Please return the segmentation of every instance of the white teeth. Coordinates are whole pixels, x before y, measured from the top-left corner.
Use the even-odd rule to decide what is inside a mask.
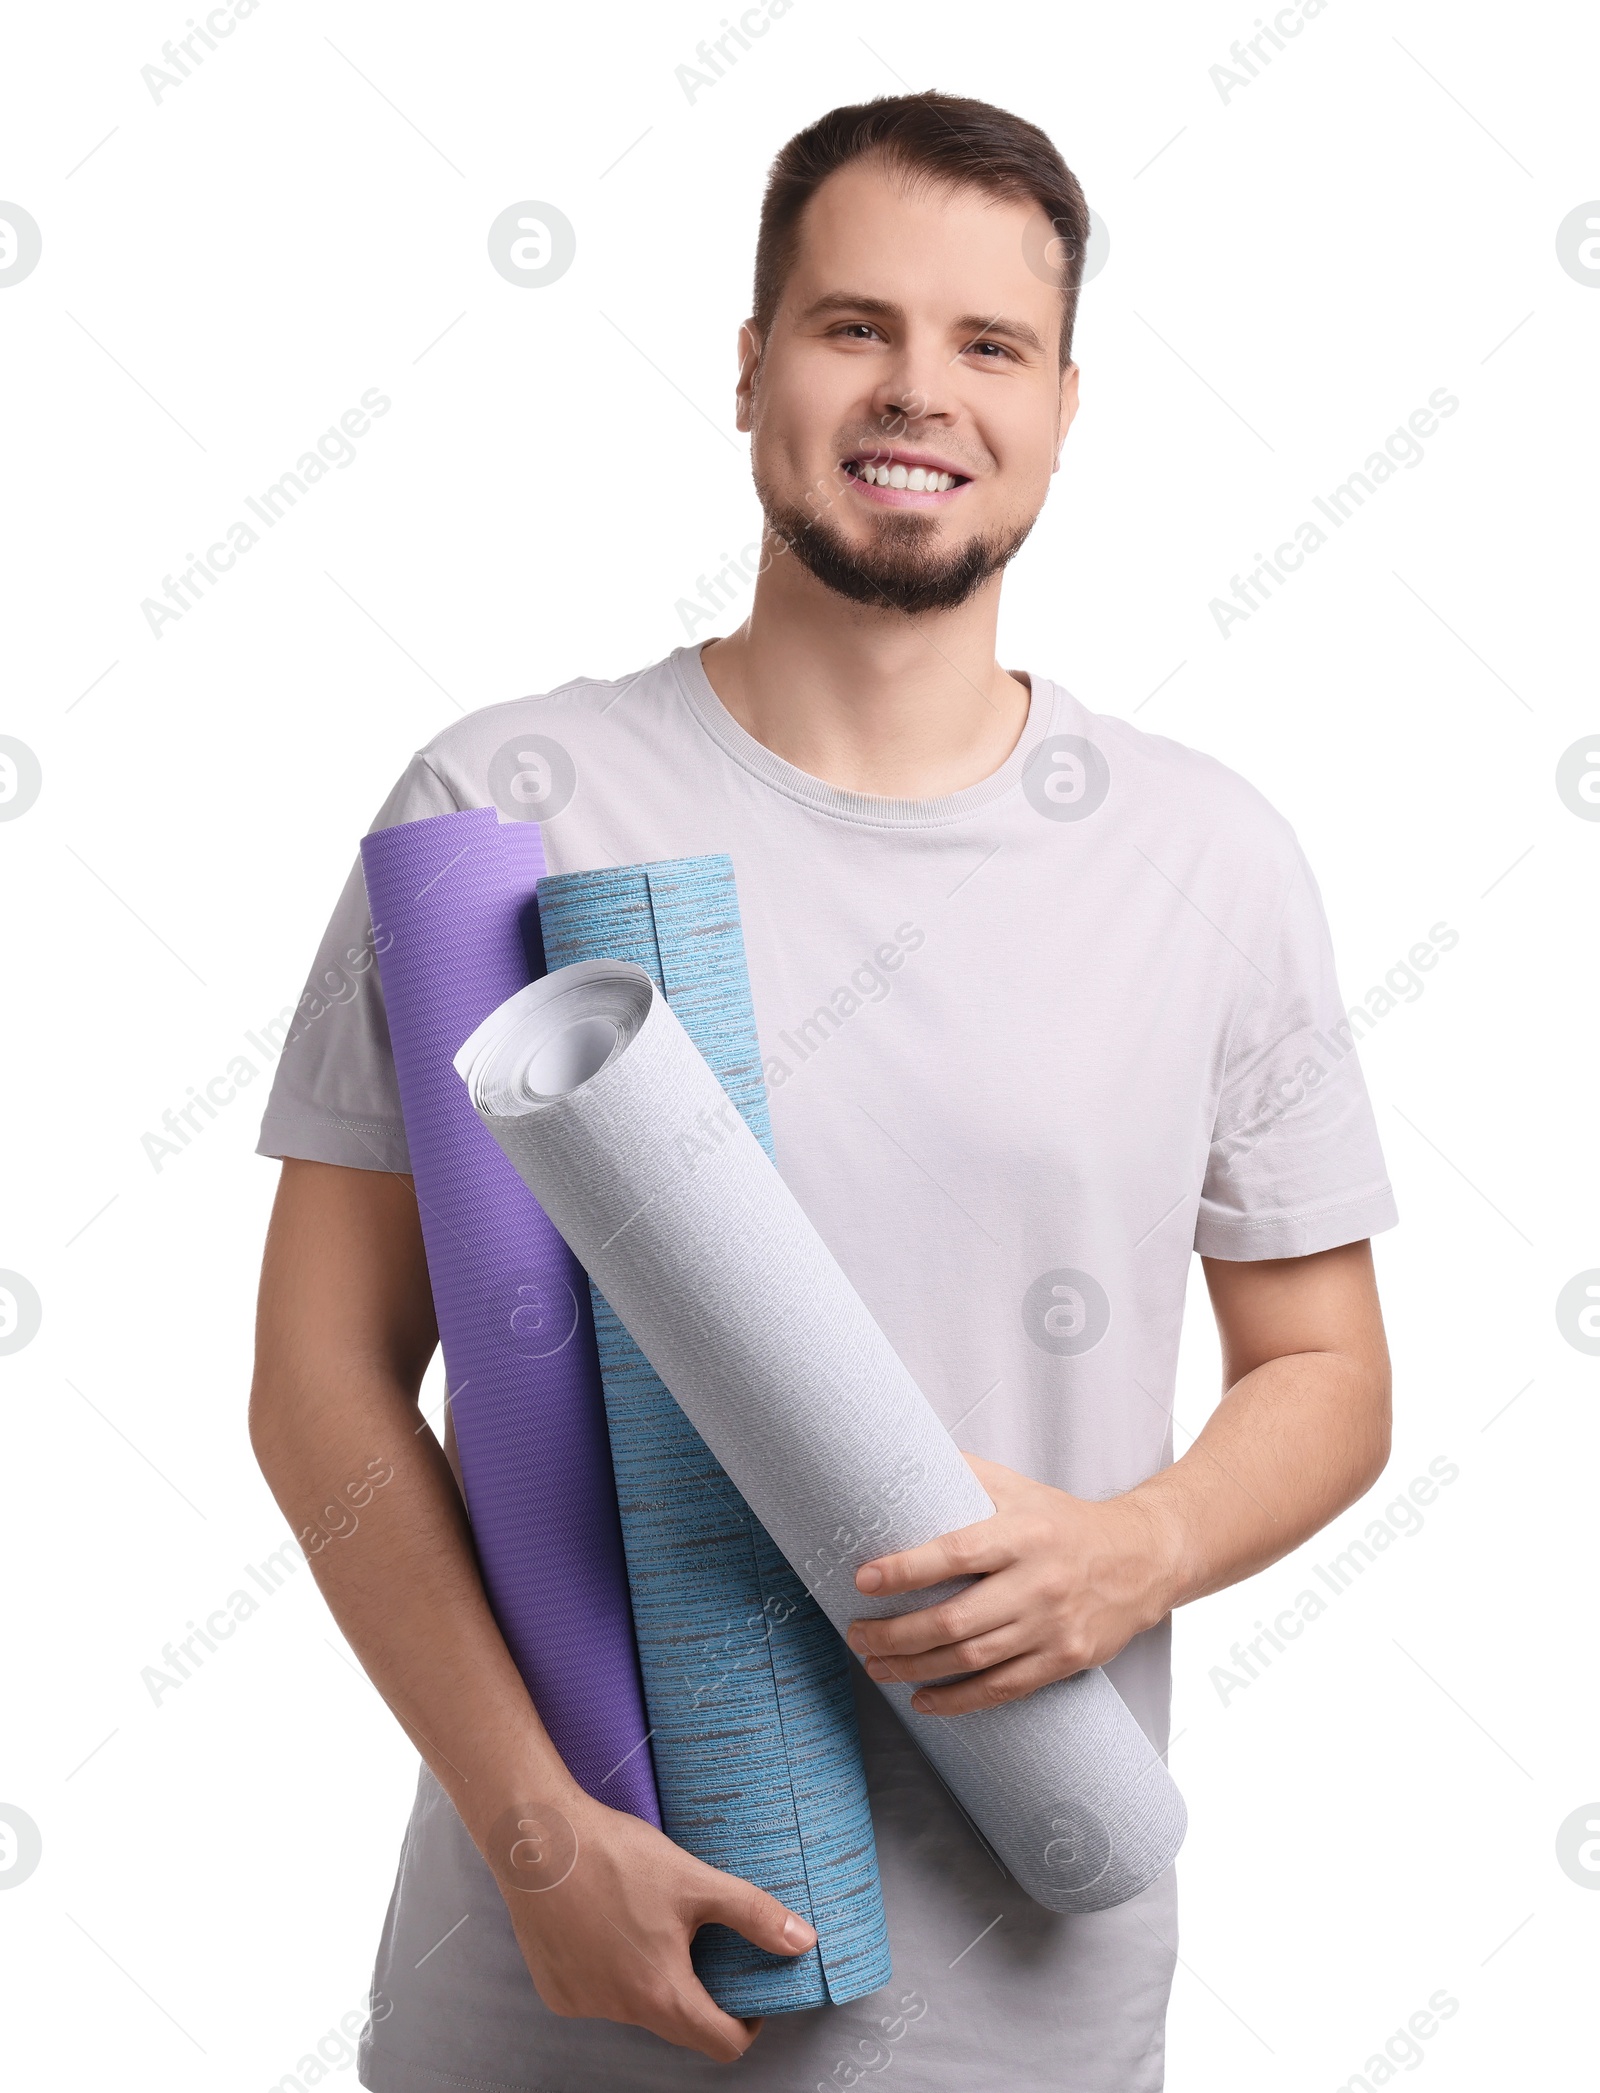
[[[892,466],[857,463],[856,475],[868,484],[912,491],[944,492],[955,485],[957,476],[920,467],[907,468],[899,463]]]

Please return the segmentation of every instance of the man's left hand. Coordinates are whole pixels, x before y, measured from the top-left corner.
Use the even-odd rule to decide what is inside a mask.
[[[993,1516],[914,1548],[876,1559],[856,1572],[857,1589],[877,1597],[910,1592],[965,1576],[979,1580],[949,1599],[912,1613],[853,1621],[847,1639],[875,1680],[917,1683],[968,1674],[950,1684],[922,1686],[911,1703],[916,1712],[949,1716],[1018,1699],[1059,1678],[1102,1664],[1171,1610],[1177,1541],[1166,1518],[1134,1493],[1104,1501],[1081,1500],[996,1463],[970,1454],[964,1456],[997,1507]]]

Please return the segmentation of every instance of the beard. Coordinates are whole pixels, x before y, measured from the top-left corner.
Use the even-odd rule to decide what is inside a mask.
[[[851,545],[829,520],[779,502],[757,485],[768,527],[824,587],[851,602],[914,616],[958,608],[1015,556],[1031,531],[1033,518],[1007,534],[973,538],[959,549],[940,553],[933,544],[940,526],[935,517],[891,512],[879,517],[874,541],[864,549]]]

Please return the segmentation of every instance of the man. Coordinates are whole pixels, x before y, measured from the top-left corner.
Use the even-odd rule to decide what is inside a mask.
[[[1086,710],[1063,687],[995,660],[1001,577],[1040,509],[1078,401],[1070,341],[1088,216],[1079,187],[1042,132],[988,105],[926,93],[833,112],[784,148],[767,191],[736,403],[768,529],[750,616],[738,631],[612,684],[581,680],[456,722],[414,757],[373,826],[497,802],[504,818],[539,817],[552,871],[725,850],[734,858],[780,1169],[995,1500],[991,1520],[860,1572],[861,1590],[918,1590],[957,1570],[978,1576],[956,1601],[854,1629],[856,1691],[896,1973],[886,1990],[854,2003],[744,2024],[719,2011],[691,1973],[693,1930],[718,1919],[780,1954],[811,1944],[805,1921],[579,1791],[550,1745],[485,1604],[456,1480],[415,1408],[436,1333],[376,969],[299,1035],[280,1064],[259,1147],[286,1160],[265,1258],[252,1435],[295,1530],[376,1455],[395,1471],[362,1514],[362,1537],[312,1556],[334,1615],[425,1760],[374,1979],[386,2002],[364,2040],[362,2083],[379,2091],[701,2087],[735,2056],[746,2088],[844,2086],[892,2061],[907,2088],[1144,2093],[1160,2087],[1177,1922],[1172,1871],[1130,1904],[1090,1917],[1047,1914],[997,1869],[869,1679],[926,1679],[925,1706],[953,1714],[1103,1663],[1158,1752],[1167,1745],[1170,1609],[1254,1572],[1299,1544],[1373,1484],[1388,1455],[1388,1364],[1367,1239],[1396,1215],[1337,988],[1318,891],[1290,829],[1244,781],[1201,754]],[[1199,1250],[1222,1340],[1225,1396],[1193,1447],[1172,1461],[1170,1407],[1188,1261]],[[541,1896],[512,1887],[501,1821],[525,1802],[560,1814],[576,1834],[572,1872]],[[351,873],[312,976],[371,955],[360,871]]]

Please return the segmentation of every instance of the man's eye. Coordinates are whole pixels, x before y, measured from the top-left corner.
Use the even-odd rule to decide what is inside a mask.
[[[854,338],[869,338],[875,334],[877,330],[868,323],[847,323],[837,331],[842,335]]]
[[[989,352],[985,360],[999,360],[1008,356],[1010,352],[1000,343],[986,339],[980,339],[968,345],[970,351]]]

